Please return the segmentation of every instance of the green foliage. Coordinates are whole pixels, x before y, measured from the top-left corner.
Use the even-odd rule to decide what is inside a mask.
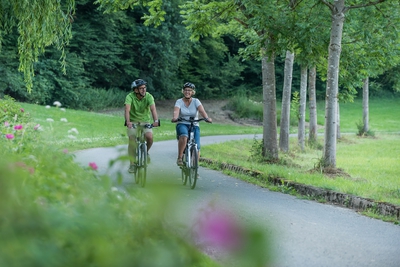
[[[263,120],[263,107],[261,102],[257,102],[250,100],[246,95],[245,97],[244,93],[240,93],[235,96],[231,98],[227,105],[227,109],[228,108],[231,110],[235,111],[234,117],[235,116],[239,118],[252,118],[261,121]]]
[[[35,0],[23,2],[16,0],[10,1],[2,1],[0,12],[1,20],[1,26],[3,33],[0,37],[1,42],[6,34],[12,32],[16,27],[18,31],[18,43],[17,43],[19,59],[19,65],[18,70],[23,72],[26,85],[29,92],[32,90],[32,78],[34,74],[33,64],[49,45],[55,45],[61,52],[61,66],[65,71],[65,61],[66,55],[64,50],[71,37],[71,29],[72,15],[74,12],[75,4],[75,0],[67,0],[62,3],[60,1],[52,0],[39,1]]]
[[[374,137],[375,135],[374,131],[373,131],[370,129],[367,131],[364,130],[364,124],[360,119],[360,121],[356,123],[356,126],[358,130],[357,133],[357,135],[362,137],[367,136]]]
[[[6,122],[22,123],[26,123],[30,119],[29,114],[25,113],[23,108],[20,107],[15,101],[12,97],[6,95],[4,98],[0,98],[0,123],[2,124]]]
[[[291,108],[291,116],[295,117],[297,120],[297,122],[300,118],[300,109],[299,111],[300,103],[300,95],[298,91],[294,91],[292,95]]]
[[[250,149],[250,155],[251,153],[249,160],[260,163],[265,161],[264,157],[262,155],[263,145],[264,139],[258,140],[255,137],[253,140],[253,143]]]

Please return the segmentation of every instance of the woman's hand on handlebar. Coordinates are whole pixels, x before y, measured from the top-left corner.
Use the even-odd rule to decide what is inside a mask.
[[[210,123],[212,123],[212,119],[210,118],[205,118],[205,122]]]
[[[171,121],[172,122],[174,123],[178,121],[178,118],[172,118]]]

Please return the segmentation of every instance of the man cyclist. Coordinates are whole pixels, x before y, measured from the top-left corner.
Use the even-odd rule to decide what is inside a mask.
[[[136,154],[136,129],[131,126],[135,123],[142,123],[140,124],[150,123],[151,119],[150,114],[152,117],[154,122],[152,124],[154,128],[160,125],[156,109],[154,98],[150,93],[146,92],[147,88],[147,82],[142,79],[138,79],[133,81],[131,85],[132,92],[127,95],[125,101],[125,126],[127,126],[127,132],[129,140],[128,147],[128,152],[130,159],[130,165],[128,172],[132,173],[135,172],[135,168],[136,166],[134,161]],[[147,153],[148,153],[153,143],[153,134],[152,129],[145,128],[144,131],[147,144]],[[148,155],[147,160],[150,161],[149,153]]]

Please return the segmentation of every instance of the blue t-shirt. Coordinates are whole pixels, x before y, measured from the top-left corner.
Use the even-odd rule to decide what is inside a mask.
[[[192,100],[188,107],[186,106],[182,98],[181,98],[176,101],[175,106],[176,107],[180,108],[179,118],[180,117],[189,120],[191,116],[192,117],[197,120],[198,118],[198,107],[202,105],[199,99],[195,98],[192,98]],[[188,124],[191,125],[189,124],[191,123],[182,121],[178,123]],[[199,124],[197,121],[193,124],[196,126],[200,125]]]

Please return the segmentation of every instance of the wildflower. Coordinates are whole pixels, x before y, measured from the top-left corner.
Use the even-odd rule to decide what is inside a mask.
[[[7,134],[5,135],[7,139],[11,139],[10,140],[14,138],[14,135],[12,134]]]
[[[89,167],[96,171],[98,168],[97,164],[94,162],[89,162]]]
[[[63,122],[68,122],[66,118],[61,118],[60,121]]]
[[[61,111],[65,112],[67,110],[64,108],[60,108]]]
[[[22,108],[19,109],[21,110],[19,111],[24,112],[24,109]]]
[[[207,242],[211,244],[223,247],[227,249],[231,249],[239,246],[241,238],[241,231],[240,227],[232,216],[222,211],[214,211],[210,214],[208,214],[207,218],[201,223],[200,232],[200,236]]]
[[[9,127],[10,125],[8,121],[5,121],[4,124],[5,127]]]
[[[50,122],[54,122],[54,119],[50,118],[47,118],[46,121]]]
[[[64,149],[63,152],[64,154],[68,154],[68,149]]]
[[[23,162],[16,162],[15,165],[17,167],[19,167],[26,170],[31,174],[34,174],[34,168],[27,165]]]
[[[71,133],[79,134],[78,130],[76,128],[72,128],[69,130],[68,131],[69,135]]]
[[[39,130],[41,126],[39,125],[41,124],[38,124],[34,126],[34,130]]]
[[[58,101],[56,101],[52,104],[56,106],[56,107],[60,107],[61,105],[62,104]]]
[[[76,136],[72,135],[68,135],[67,137],[71,139],[77,139]]]
[[[50,108],[50,105],[46,105],[45,108],[48,109]]]
[[[14,128],[16,130],[22,130],[23,127],[20,123],[19,125],[15,125]]]

